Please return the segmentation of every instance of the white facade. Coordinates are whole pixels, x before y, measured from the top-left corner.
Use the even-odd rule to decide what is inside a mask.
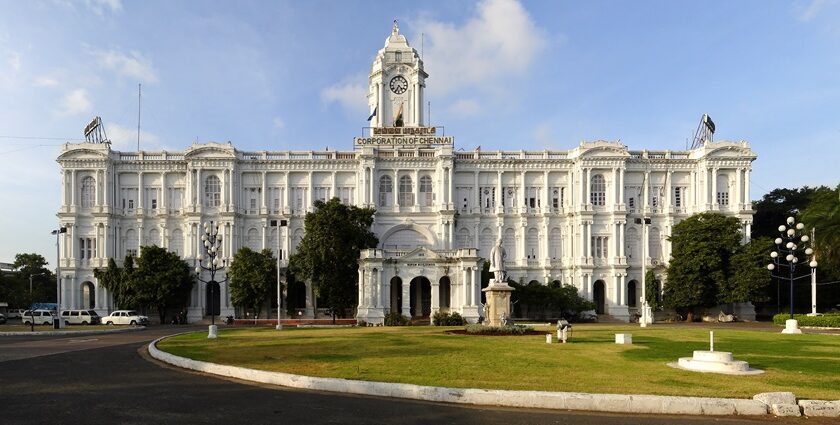
[[[389,310],[423,317],[441,308],[460,312],[472,322],[480,316],[480,269],[495,240],[501,237],[508,254],[507,273],[516,281],[560,282],[577,286],[583,296],[595,300],[599,311],[624,319],[635,312],[643,269],[667,264],[671,252],[667,237],[673,225],[696,212],[715,211],[739,217],[748,236],[752,218],[749,189],[751,163],[756,157],[746,142],[709,142],[692,151],[634,151],[617,142],[584,142],[569,151],[455,151],[452,137],[440,137],[434,128],[423,126],[422,108],[426,74],[416,52],[395,27],[373,64],[368,95],[373,115],[371,136],[354,139],[354,150],[314,152],[239,151],[229,144],[194,144],[182,152],[116,152],[106,144],[65,144],[58,159],[63,180],[59,223],[69,229],[60,243],[64,308],[94,308],[102,313],[114,308],[109,295],[93,278],[93,268],[106,266],[109,256],[120,261],[143,245],[159,245],[177,253],[194,266],[202,222],[219,223],[225,245],[220,255],[228,259],[241,247],[280,249],[284,264],[303,236],[303,222],[314,201],[338,197],[347,204],[377,208],[373,230],[380,240],[379,248],[361,253],[358,318],[378,324]],[[188,317],[194,321],[204,316],[204,284],[195,285]],[[222,285],[222,315],[234,314],[226,285]],[[642,229],[634,219],[650,217],[644,259]],[[305,316],[315,314],[311,291],[307,291]],[[270,221],[288,219],[288,226],[279,228],[270,226]],[[401,110],[404,127],[393,127]],[[489,147],[493,142],[472,142]]]

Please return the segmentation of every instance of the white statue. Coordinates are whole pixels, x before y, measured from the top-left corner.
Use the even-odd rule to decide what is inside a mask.
[[[502,283],[506,281],[506,272],[504,263],[507,257],[506,252],[502,244],[502,239],[498,239],[497,244],[491,249],[490,256],[490,266],[489,271],[494,273],[494,282]]]

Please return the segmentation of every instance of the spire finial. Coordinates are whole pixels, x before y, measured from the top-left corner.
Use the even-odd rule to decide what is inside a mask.
[[[392,34],[394,34],[395,35],[399,33],[398,22],[396,19],[393,21],[393,25]]]

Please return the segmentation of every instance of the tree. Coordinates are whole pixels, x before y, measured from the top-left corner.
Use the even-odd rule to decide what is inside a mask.
[[[167,307],[182,307],[186,305],[190,292],[195,281],[195,276],[191,273],[189,265],[176,254],[160,247],[154,246],[142,246],[141,254],[137,261],[137,267],[133,274],[133,279],[130,280],[136,288],[137,302],[141,305],[157,308],[161,323],[165,323],[165,315]]]
[[[109,258],[108,265],[106,269],[94,269],[94,276],[100,285],[106,289],[113,297],[115,305],[119,308],[127,309],[139,307],[136,296],[136,289],[133,284],[134,272],[134,260],[133,256],[126,256],[124,260],[124,268],[119,268],[113,258]]]
[[[327,202],[315,201],[314,212],[307,213],[305,219],[305,235],[298,247],[296,252],[290,259],[290,268],[297,277],[310,281],[315,291],[324,298],[333,320],[338,316],[343,317],[346,309],[352,307],[357,300],[358,260],[361,250],[375,247],[378,243],[378,238],[369,230],[373,222],[374,209],[343,205],[337,197]]]
[[[253,308],[255,312],[255,317],[259,317],[262,305],[276,287],[277,270],[276,259],[273,255],[271,250],[265,249],[261,252],[254,251],[247,247],[243,247],[233,256],[233,261],[228,270],[228,275],[230,279],[230,293],[232,304]]]
[[[790,216],[797,217],[799,213],[807,207],[817,189],[805,186],[805,187],[792,189],[782,188],[775,189],[763,196],[761,200],[753,202],[753,209],[756,211],[753,217],[752,236],[754,238],[767,237],[774,238],[778,235],[777,227],[785,222],[786,218]]]
[[[768,287],[771,282],[771,277],[766,267],[770,260],[769,253],[774,250],[774,241],[768,238],[758,238],[745,245],[741,246],[731,258],[731,277],[724,286],[719,289],[718,301],[722,303],[737,303],[751,301],[765,301],[769,299],[767,291]]]
[[[656,271],[650,268],[645,275],[645,296],[649,306],[654,311],[661,309],[660,282],[656,275]]]
[[[680,313],[686,313],[686,317],[691,321],[697,307],[710,307],[717,304],[720,288],[726,288],[728,284],[730,259],[740,245],[741,236],[739,219],[735,217],[727,217],[717,213],[706,212],[691,216],[673,227],[672,234],[669,238],[672,244],[672,256],[668,271],[668,284],[665,288],[664,302],[666,306],[674,308]]]
[[[11,306],[28,308],[33,302],[55,302],[56,292],[56,275],[46,267],[48,263],[42,255],[34,253],[21,253],[16,255],[13,265],[17,272],[5,274],[0,281],[0,299],[6,301]],[[30,294],[30,276],[32,289]]]
[[[840,274],[840,238],[840,184],[834,190],[824,187],[818,188],[812,197],[811,201],[802,213],[802,220],[809,229],[815,228],[815,249],[819,265],[822,269],[836,276]]]

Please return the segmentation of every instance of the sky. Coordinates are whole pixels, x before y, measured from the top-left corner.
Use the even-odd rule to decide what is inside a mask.
[[[747,140],[759,157],[753,164],[751,195],[755,200],[775,188],[839,184],[840,175],[840,0],[764,1],[535,1],[495,0],[465,1],[256,1],[0,0],[0,262],[12,262],[16,253],[37,252],[54,264],[55,240],[49,232],[57,226],[60,180],[57,158],[62,144],[83,138],[83,127],[95,116],[101,116],[114,150],[132,151],[137,149],[138,84],[142,84],[140,149],[179,151],[196,142],[231,141],[239,150],[352,150],[353,136],[360,136],[369,113],[364,93],[373,58],[390,33],[394,18],[412,46],[421,51],[428,74],[426,97],[431,103],[431,123],[455,138],[456,149],[511,150],[571,149],[584,140],[619,140],[631,149],[685,149],[705,112],[716,124],[715,140]]]

